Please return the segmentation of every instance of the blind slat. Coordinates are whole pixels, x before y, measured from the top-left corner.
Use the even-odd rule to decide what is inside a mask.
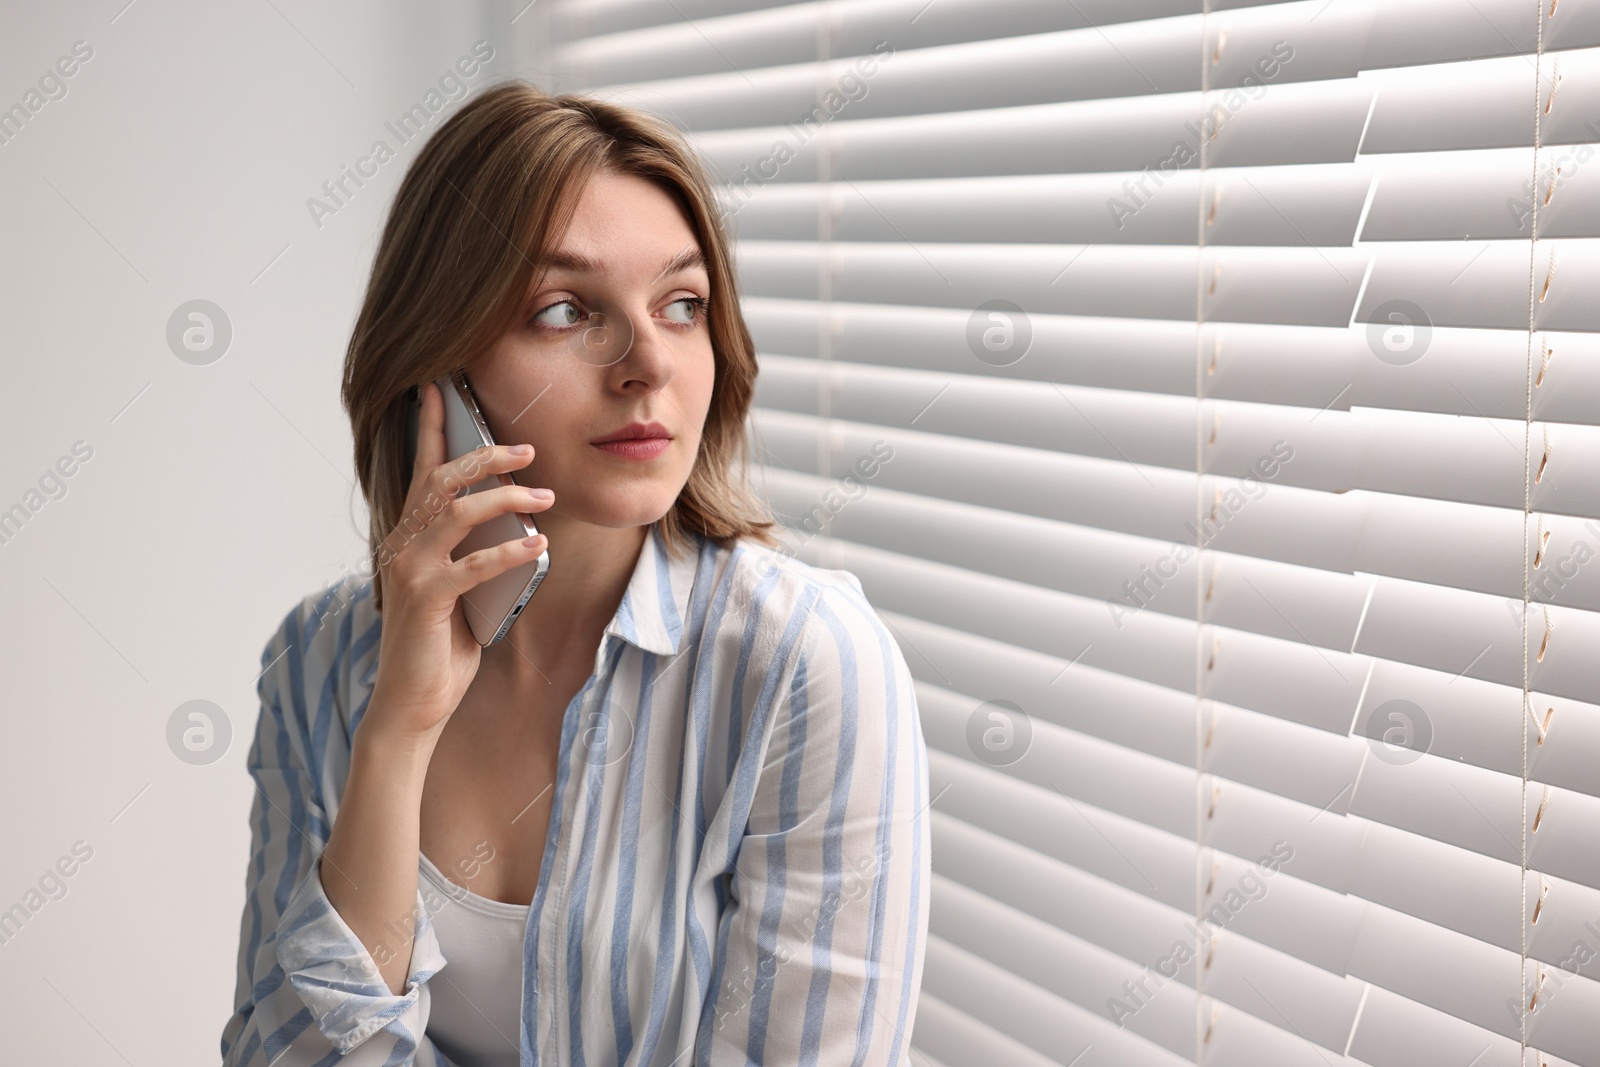
[[[793,299],[818,299],[820,275],[831,271],[833,297],[854,302],[979,307],[999,285],[1014,295],[1017,304],[1045,313],[1193,320],[1197,270],[1205,279],[1204,292],[1208,320],[1346,327],[1349,322],[1368,259],[1362,251],[1291,248],[1218,249],[1201,254],[1194,249],[1090,246],[1075,251],[1032,246],[836,243],[827,252],[780,242],[749,242],[742,247],[741,278],[752,295]],[[1071,285],[1052,285],[1064,273],[1063,262],[1071,272]],[[929,281],[939,281],[939,289],[929,290]]]
[[[1535,330],[1595,332],[1600,329],[1600,316],[1590,295],[1600,275],[1600,240],[1555,240],[1543,241],[1534,256],[1523,242],[1454,242],[1449,245],[1388,245],[1378,248],[1371,277],[1355,319],[1364,323],[1380,321],[1374,312],[1392,301],[1404,300],[1421,309],[1431,324],[1527,331],[1530,286],[1535,300],[1532,326]]]
[[[1354,975],[1514,1041],[1519,1037],[1520,1021],[1505,1007],[1508,1000],[1521,996],[1517,955],[1377,905],[1368,903],[1352,957],[1351,970]]]
[[[1363,157],[1361,162],[1378,173],[1376,192],[1361,233],[1361,241],[1521,240],[1525,244],[1531,232],[1535,183],[1526,158],[1526,149],[1493,151],[1432,153],[1396,161],[1378,157]],[[1600,179],[1584,168],[1600,151],[1593,141],[1600,140],[1599,122],[1582,143],[1550,153],[1555,157],[1541,171],[1537,179],[1538,219],[1541,239],[1585,239],[1600,236],[1594,209],[1600,205]]]
[[[557,7],[551,30],[558,40],[582,43],[567,49],[568,54],[590,49],[603,53],[611,47],[633,47],[640,31],[694,20],[724,47],[720,34],[737,35],[741,26],[760,27],[793,18],[801,25],[813,25],[828,15],[833,53],[859,51],[881,37],[884,26],[894,26],[899,47],[911,50],[981,38],[1004,38],[1197,14],[1202,9],[1199,0],[1076,0],[1065,7],[1051,0],[1009,0],[1001,5],[988,0],[941,0],[936,9],[925,8],[926,0],[861,0],[847,5],[815,3],[784,4],[783,0],[589,0]]]
[[[1301,990],[1276,1009],[1292,1011],[1302,1041],[1308,1029],[1330,1047],[1342,1048],[1359,995],[1345,979],[1241,937],[1230,936],[1231,922],[1244,921],[1250,904],[1233,921],[1226,917],[1232,905],[1218,907],[1219,927],[1201,932],[1187,912],[1119,895],[1106,886],[1073,879],[1074,872],[1060,867],[1034,867],[1038,860],[972,828],[942,818],[938,831],[939,846],[954,858],[967,880],[938,879],[941,905],[952,897],[963,910],[950,920],[949,939],[976,955],[1033,978],[1036,985],[1109,1019],[1115,1003],[1126,1028],[1179,1053],[1192,1045],[1192,1010],[1177,997],[1205,970],[1214,995],[1271,1019],[1272,1007],[1238,981],[1219,980],[1204,960],[1249,954],[1265,971],[1268,988]],[[1048,963],[1029,963],[1022,955],[1028,933],[1033,939],[1058,942],[1043,954]],[[1053,927],[1097,947],[1068,956],[1068,937],[1045,932]],[[1252,864],[1238,863],[1227,874],[1239,875]],[[1187,960],[1174,951],[1181,942],[1189,948]],[[1007,869],[1026,872],[1022,878],[1006,878]],[[1257,900],[1263,906],[1272,900],[1272,888]]]
[[[879,613],[894,612],[989,636],[1014,645],[1081,662],[1181,691],[1192,687],[1195,670],[1194,625],[1153,612],[1142,612],[1122,620],[1120,630],[1101,602],[1006,581],[847,542],[830,542],[825,557],[815,540],[796,551],[799,558],[855,572]],[[917,655],[907,653],[914,674],[919,668]]]
[[[1521,688],[1523,674],[1523,622],[1520,601],[1379,577],[1355,647],[1356,652],[1423,666],[1454,675],[1467,675]],[[1600,691],[1600,663],[1590,654],[1600,636],[1600,613],[1538,604],[1529,609],[1528,668],[1532,687],[1580,701]]]
[[[1301,724],[1213,700],[1207,706],[1204,723],[1204,771],[1319,808],[1346,790],[1360,767],[1363,742],[1344,734],[1306,728]]]
[[[1019,243],[1158,245],[1193,245],[1202,190],[1207,208],[1205,224],[1208,244],[1249,246],[1349,244],[1353,239],[1371,180],[1344,167],[1312,166],[1240,169],[1236,174],[1203,177],[1195,170],[1150,176],[1139,172],[858,182],[861,195],[844,196],[814,183],[773,184],[722,197],[742,240],[819,241],[820,219],[827,213],[831,241]]]
[[[972,888],[954,879],[935,875],[933,890],[939,910],[938,935],[968,953],[997,964],[1090,1013],[1109,1019],[1108,1004],[1127,995],[1121,984],[1140,975],[1142,966],[1090,940],[1083,939],[1006,902],[1016,887],[981,879],[982,886]],[[1194,1042],[1192,998],[1157,993],[1132,1013],[1119,1018],[1127,1031],[1179,1055],[1189,1052]],[[974,840],[963,865],[968,871],[984,864],[1003,863],[1026,857],[987,852]],[[968,842],[953,836],[948,839],[953,854],[965,854]]]
[[[1355,329],[1212,322],[1199,331],[1190,323],[1030,314],[1034,342],[1019,361],[1003,366],[982,363],[969,348],[965,332],[971,314],[876,305],[833,308],[825,321],[801,301],[754,297],[750,324],[763,351],[763,379],[792,381],[791,399],[775,406],[812,412],[821,377],[903,370],[902,382],[947,382],[949,376],[1039,381],[1147,393],[1193,396],[1195,351],[1204,354],[1203,397],[1306,408],[1309,415],[1362,407],[1521,421],[1527,412],[1527,332],[1431,326],[1422,359],[1400,366],[1376,359],[1365,323]],[[1534,418],[1539,422],[1586,424],[1600,404],[1600,335],[1541,330],[1535,341]],[[825,372],[814,358],[822,335],[830,340]]]
[[[1191,540],[1196,480],[1192,473],[1148,468],[1141,470],[1127,463],[972,440],[954,440],[942,435],[759,409],[753,419],[768,466],[762,475],[771,493],[782,494],[789,515],[807,532],[819,532],[832,507],[823,505],[829,490],[851,499],[878,487],[1121,532],[1164,542]],[[819,467],[818,457],[826,454],[826,477],[801,472]],[[1018,477],[996,479],[997,470]]]
[[[919,693],[925,687],[934,699],[958,699],[964,693],[968,715],[976,711],[979,700],[1004,699],[1020,707],[1034,708],[1031,716],[1190,768],[1194,763],[1192,696],[1074,662],[1015,647],[985,637],[904,616],[895,616],[894,625],[906,640],[939,665],[943,680],[918,679]]]
[[[1032,315],[1035,342],[1020,362],[997,366],[976,359],[966,336],[971,310],[834,304],[824,312],[815,303],[751,296],[746,299],[747,321],[764,360],[770,355],[816,357],[820,338],[827,338],[830,358],[835,362],[901,368],[913,374],[960,374],[1004,380],[1033,380],[1192,397],[1197,330],[1193,322]]]
[[[1140,170],[1146,167],[1197,165],[1198,138],[1209,134],[1200,121],[1207,103],[1197,93],[1019,106],[932,116],[921,115],[868,120],[832,119],[796,148],[769,181],[814,180],[818,150],[831,152],[830,171],[837,180],[949,177]],[[1370,90],[1346,83],[1264,85],[1260,96],[1217,127],[1206,151],[1219,165],[1244,166],[1345,162],[1352,160],[1372,101]],[[786,126],[772,125],[734,131],[706,131],[694,134],[693,145],[719,171],[733,180],[742,167],[771,156],[774,142],[789,139]],[[1190,145],[1189,152],[1173,152],[1177,144]]]
[[[1363,981],[1335,976],[1301,965],[1265,946],[1225,932],[1217,935],[1215,960],[1206,981],[1206,992],[1226,1006],[1237,1009],[1226,1022],[1220,1019],[1212,1042],[1218,1062],[1285,1065],[1305,1063],[1306,1067],[1346,1062],[1342,1054],[1359,1006]],[[1206,1060],[1213,1061],[1210,1048]]]
[[[1372,984],[1369,988],[1349,1051],[1351,1058],[1376,1067],[1410,1067],[1437,1057],[1449,1062],[1475,1062],[1473,1067],[1522,1067],[1522,1057],[1518,1042]]]
[[[1028,757],[1006,768],[1006,772],[1072,798],[1174,834],[1191,834],[1195,823],[1194,779],[1192,770],[1076,732],[1068,731],[1042,720],[1034,721]],[[923,720],[927,744],[953,754],[970,753],[969,730],[971,707],[964,701],[935,700]],[[1130,781],[1141,782],[1140,790],[1130,791],[1125,785]]]
[[[945,791],[935,807],[940,813],[967,826],[977,828],[1119,888],[1122,895],[1132,892],[1181,911],[1194,901],[1194,845],[1190,837],[1174,835],[1024,783],[997,770],[939,750],[929,750],[931,792]],[[959,866],[940,859],[937,868],[957,876],[965,874]],[[1041,811],[1054,816],[1047,824],[1037,816]]]
[[[905,52],[892,38],[850,41],[828,61],[788,65],[813,42],[796,38],[798,33],[815,32],[814,19],[788,19],[718,42],[687,26],[665,36],[676,39],[632,42],[629,48],[583,55],[599,79],[614,83],[606,91],[628,104],[669,101],[670,113],[696,132],[782,124],[810,115],[813,122],[836,121],[835,114],[857,121],[939,112],[961,112],[1036,104],[1199,90],[1199,66],[1186,61],[1200,47],[1200,19],[1195,17],[1000,39],[981,39]],[[838,94],[830,102],[818,82]]]
[[[1059,1061],[1044,1056],[950,1005],[931,990],[929,979],[925,973],[917,1020],[916,1039],[912,1043],[911,1061],[919,1067],[929,1064],[947,1064],[951,1067],[988,1067],[998,1060],[1021,1067],[1060,1067]],[[942,1060],[926,1054],[925,1047],[935,1048]],[[936,981],[941,976],[936,972],[933,977]]]
[[[1061,1059],[1053,1062],[1064,1063],[1075,1051],[1063,1055],[1063,1050],[1088,1050],[1079,1061],[1079,1067],[1127,1065],[1131,1067],[1168,1067],[1184,1061],[1100,1017],[1018,978],[1003,968],[930,933],[928,940],[924,984],[937,996],[993,1022],[997,1028],[1037,1052]]]

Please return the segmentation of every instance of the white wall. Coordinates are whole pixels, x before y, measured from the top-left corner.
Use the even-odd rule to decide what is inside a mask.
[[[24,904],[61,857],[92,850],[18,932],[0,945],[0,1025],[6,1062],[94,1064],[214,1063],[232,1003],[252,787],[243,765],[258,710],[253,686],[263,642],[296,599],[361,562],[365,511],[353,481],[348,426],[337,396],[342,357],[389,201],[423,138],[402,147],[383,125],[418,101],[480,40],[496,52],[470,89],[513,73],[537,77],[512,59],[512,36],[531,33],[532,17],[511,23],[522,3],[319,3],[289,0],[224,5],[177,0],[48,5],[13,0],[0,9],[0,108],[16,103],[80,40],[93,53],[0,151],[0,337],[6,397],[0,422],[0,510],[29,502],[28,492],[80,440],[93,453],[0,549],[0,672],[5,730],[0,745],[0,911]],[[179,360],[165,338],[170,315],[194,298],[221,306],[234,332],[225,356],[205,366]],[[211,764],[186,764],[168,747],[168,720],[182,703],[211,700],[231,723],[232,741]],[[399,154],[319,228],[306,202],[382,138]]]

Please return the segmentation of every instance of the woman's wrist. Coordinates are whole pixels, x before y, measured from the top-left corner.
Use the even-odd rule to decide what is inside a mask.
[[[389,727],[382,718],[373,718],[370,713],[373,709],[369,703],[368,711],[355,731],[352,741],[352,771],[357,763],[384,768],[384,777],[394,780],[414,780],[419,789],[425,777],[439,734],[437,730],[415,733]]]

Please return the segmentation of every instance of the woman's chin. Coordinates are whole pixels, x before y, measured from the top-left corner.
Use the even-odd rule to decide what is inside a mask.
[[[588,525],[612,529],[624,529],[650,525],[665,516],[676,501],[676,493],[664,493],[659,495],[651,494],[643,501],[637,496],[620,496],[616,499],[584,501],[582,506],[565,508],[566,517]]]

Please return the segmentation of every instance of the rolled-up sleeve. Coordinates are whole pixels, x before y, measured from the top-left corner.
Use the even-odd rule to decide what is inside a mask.
[[[927,932],[930,870],[926,754],[910,672],[890,632],[853,583],[823,588],[797,640],[772,710],[771,727],[747,826],[735,861],[713,977],[713,997],[697,1037],[697,1064],[894,1065],[908,1063]]]
[[[237,960],[235,1009],[220,1038],[224,1067],[288,1067],[295,1064],[411,1064],[426,1067],[451,1063],[424,1035],[429,1006],[428,981],[445,963],[419,890],[408,942],[398,922],[395,952],[411,952],[405,992],[392,994],[371,954],[331,904],[320,880],[320,859],[331,829],[308,754],[312,736],[306,693],[331,702],[333,685],[325,681],[337,667],[332,650],[340,645],[321,624],[328,601],[309,598],[290,612],[263,652],[257,690],[262,707],[247,764],[255,789],[250,818],[252,838]]]

